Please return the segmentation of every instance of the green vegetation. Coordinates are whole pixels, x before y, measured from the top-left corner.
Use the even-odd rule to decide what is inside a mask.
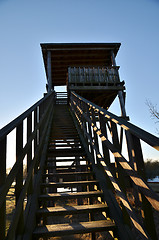
[[[150,159],[147,159],[146,163],[145,161],[145,166],[146,174],[148,179],[152,179],[156,177],[157,176],[159,176],[159,161]]]

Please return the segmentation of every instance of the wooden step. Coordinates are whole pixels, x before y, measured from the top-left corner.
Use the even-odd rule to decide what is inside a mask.
[[[61,207],[62,206],[54,207],[42,208],[37,211],[37,215],[46,216],[63,215],[67,215],[79,213],[88,213],[92,212],[97,211],[103,212],[107,210],[107,208],[108,208],[106,204],[94,204],[92,205],[85,205],[69,206],[65,205],[67,206]]]
[[[54,187],[58,188],[65,187],[74,187],[86,185],[94,185],[98,184],[98,181],[96,180],[91,180],[87,181],[81,181],[65,182],[57,182],[43,183],[42,182],[41,187]]]
[[[71,135],[65,134],[61,133],[63,134],[54,134],[51,138],[51,140],[67,140],[67,139],[75,141],[74,140],[78,141],[76,140],[80,141],[79,137],[77,136],[79,135]]]
[[[75,148],[66,148],[65,151],[67,153],[72,152],[70,153],[75,152],[75,153],[78,152],[76,153],[83,152],[84,152],[84,150],[81,146],[81,148],[77,147],[73,147]],[[56,154],[63,152],[63,149],[59,148],[61,149],[57,148],[56,149],[52,147],[49,147],[48,151],[49,149],[49,152],[54,153],[58,153]]]
[[[59,193],[53,193],[41,195],[39,196],[39,200],[51,200],[51,199],[55,200],[60,199],[71,199],[84,198],[95,197],[99,197],[103,195],[103,192],[101,191],[92,191],[88,192],[75,192]]]
[[[80,168],[81,170],[84,169],[92,167],[91,164],[81,164],[83,165],[79,164],[75,164],[77,165],[73,165],[59,166],[50,166],[52,165],[48,166],[50,165],[45,165],[45,167],[43,168],[48,169],[56,169],[56,171],[62,171],[62,173],[65,169],[67,171],[68,169],[68,171],[72,170],[73,172],[73,170],[78,171],[76,170]]]
[[[73,176],[84,176],[93,175],[93,172],[89,172],[87,171],[85,172],[69,172],[57,173],[53,173],[43,174],[43,177],[67,177],[68,175],[68,177],[72,175]]]
[[[49,145],[60,144],[66,144],[64,145],[69,144],[73,144],[71,143],[76,144],[80,144],[80,139],[76,140],[67,139],[69,140],[66,139],[64,140],[50,140]]]
[[[72,149],[67,149],[63,150],[59,149],[54,149],[56,150],[49,150],[48,155],[48,156],[63,157],[74,157],[78,156],[77,157],[85,155],[85,154],[84,150],[78,150],[80,151],[75,150],[75,151]]]
[[[34,230],[33,235],[35,237],[51,237],[68,235],[82,233],[96,232],[105,231],[115,230],[115,225],[112,221],[108,220],[101,220],[99,221],[81,222],[77,223],[67,224],[60,224],[48,225],[40,227],[38,227]]]
[[[64,158],[58,159],[54,157],[48,157],[47,160],[47,162],[76,162],[74,163],[84,161],[89,161],[85,158],[79,158],[79,157],[72,159],[68,157],[69,158]]]
[[[49,144],[49,148],[56,148],[54,147],[58,148],[56,147],[60,148],[58,147],[62,148],[66,148],[69,147],[70,149],[73,148],[77,148],[82,147],[80,143],[79,142],[77,143],[72,143],[74,144],[70,143],[57,143],[59,144],[55,143],[54,144],[52,143]]]

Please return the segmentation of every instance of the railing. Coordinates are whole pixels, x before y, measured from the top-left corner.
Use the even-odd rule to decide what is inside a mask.
[[[89,68],[83,67],[69,67],[68,70],[68,84],[69,86],[88,85],[99,85],[103,86],[112,85],[110,86],[115,85],[120,82],[118,71],[119,67],[115,66],[111,66],[113,67],[104,67],[100,68],[100,67],[95,68],[87,67]]]
[[[0,130],[0,201],[0,240],[7,239],[13,240],[23,233],[26,222],[30,222],[30,227],[26,226],[30,231],[30,235],[35,222],[35,218],[34,214],[36,210],[36,198],[38,193],[40,177],[45,158],[47,147],[48,134],[53,113],[53,107],[55,99],[55,94],[54,93],[48,94],[29,109],[6,126]],[[14,129],[16,132],[16,160],[8,175],[6,174],[7,144],[7,137]],[[24,147],[23,138],[26,133],[27,137],[27,141]],[[12,199],[10,205],[8,205],[8,198]],[[24,165],[24,159],[27,158],[26,165]],[[24,171],[28,171],[25,177],[24,179]],[[26,122],[26,132],[24,130],[24,125]],[[7,212],[12,208],[12,212]],[[27,221],[29,217],[31,221]],[[8,213],[10,218],[8,220]],[[8,226],[6,227],[6,221]],[[25,238],[29,240],[29,237]]]
[[[76,122],[78,122],[77,127],[80,135],[87,150],[87,154],[91,160],[97,177],[104,193],[104,196],[110,208],[110,212],[118,227],[121,239],[130,239],[124,236],[126,233],[125,224],[129,226],[134,231],[129,235],[135,236],[134,239],[157,239],[156,228],[155,230],[154,219],[152,210],[159,211],[159,198],[153,190],[148,186],[145,175],[144,168],[144,162],[142,153],[140,139],[159,151],[159,138],[154,136],[132,124],[122,118],[115,115],[83,98],[74,92],[71,92],[70,97],[70,105]],[[122,154],[122,148],[123,132],[124,130],[129,154],[129,158],[127,161]],[[110,151],[114,157],[113,162],[110,158]],[[123,220],[124,225],[120,226]],[[118,133],[120,129],[120,138]]]

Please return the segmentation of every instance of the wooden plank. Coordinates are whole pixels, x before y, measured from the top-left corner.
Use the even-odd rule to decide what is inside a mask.
[[[51,72],[51,51],[48,50],[47,53],[47,75],[48,87],[48,91],[50,94],[52,87],[52,83],[51,76],[52,78],[51,74],[52,70]]]
[[[79,213],[83,213],[95,211],[106,211],[108,207],[107,206],[106,204],[95,204],[91,205],[83,205],[71,206],[67,206],[67,205],[63,207],[62,206],[58,207],[51,207],[39,209],[37,212],[37,214],[42,216],[45,215],[49,216],[56,215],[65,215]]]
[[[100,128],[102,132],[106,137],[107,139],[107,131],[106,124],[106,120],[102,114],[100,112],[99,115]],[[102,141],[102,145],[104,157],[107,165],[110,165],[110,157],[109,150],[103,143]]]
[[[0,141],[0,147],[1,159],[0,176],[0,188],[3,188],[6,178],[6,137],[3,137],[5,138]],[[1,232],[0,236],[0,240],[4,240],[5,238],[6,221],[6,198],[4,198],[3,202],[0,208],[0,234]]]
[[[22,160],[20,158],[20,157],[23,151],[23,121],[17,126],[16,131],[16,161]],[[18,172],[16,176],[15,197],[16,195],[16,206],[18,203],[18,201],[20,197],[21,192],[23,188],[23,162],[21,161],[20,167]],[[24,226],[24,210],[22,205],[21,209],[21,213],[19,219],[19,224],[18,222],[17,230],[16,234],[22,234]]]
[[[27,141],[28,143],[30,136],[31,138],[32,130],[32,113],[28,116],[27,121]],[[30,143],[29,149],[27,153],[27,173],[29,170],[29,168],[31,164],[32,158],[32,140]],[[28,188],[28,195],[29,195],[31,194],[33,189],[31,188],[33,188],[32,177]]]
[[[113,230],[115,229],[115,225],[112,221],[108,220],[100,220],[100,221],[82,222],[70,224],[63,224],[47,225],[43,227],[36,228],[33,234],[34,236],[39,237],[45,236],[49,237],[57,236],[61,236],[73,234],[84,233],[93,232],[106,231]]]
[[[95,173],[86,171],[85,172],[79,171],[81,172],[70,172],[64,173],[66,172],[58,173],[53,173],[47,174],[43,174],[43,177],[53,176],[62,177],[67,177],[68,176],[69,177],[71,175],[75,176],[78,175],[84,176],[85,175],[92,175]]]
[[[70,162],[85,161],[89,159],[86,158],[82,158],[75,156],[77,157],[73,159],[71,158],[66,158],[56,159],[56,155],[55,157],[48,157],[47,160],[48,164],[50,162]],[[62,156],[65,157],[67,156]]]
[[[42,102],[45,101],[54,95],[54,93],[50,93],[52,94],[48,94],[43,98],[36,103],[23,113],[19,116],[4,127],[0,130],[0,140],[4,138],[7,135],[15,128],[16,128],[16,126],[20,124],[20,122],[26,118],[27,118],[28,115]]]
[[[65,193],[55,193],[51,194],[41,195],[39,197],[40,200],[58,199],[62,198],[63,199],[80,198],[78,197],[86,198],[91,197],[95,197],[102,196],[103,192],[101,191],[91,191],[89,192],[79,192],[73,193],[75,192],[71,193],[73,192]]]
[[[115,91],[123,90],[125,88],[122,86],[69,86],[69,90],[72,91],[78,90],[81,91],[91,91],[95,90],[98,91],[96,90],[100,91],[99,90],[104,92],[104,91],[108,90]]]
[[[58,187],[56,188],[65,187],[75,187],[75,186],[77,187],[79,185],[94,185],[98,184],[98,181],[96,180],[91,180],[87,181],[81,181],[65,182],[56,182],[42,183],[41,186],[44,187]]]
[[[144,141],[154,148],[159,151],[159,138],[153,135],[138,127],[121,118],[110,112],[100,107],[84,98],[73,92],[71,93],[78,98],[79,98],[84,101],[89,105],[87,106],[93,107],[100,112],[105,115],[106,118],[113,121],[114,122],[118,124],[127,131],[129,130],[132,133],[136,136],[140,138],[140,139]]]

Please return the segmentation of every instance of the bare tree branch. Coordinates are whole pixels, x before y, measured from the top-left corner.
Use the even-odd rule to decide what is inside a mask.
[[[157,105],[152,104],[152,102],[151,101],[147,99],[146,101],[146,105],[148,106],[150,114],[153,119],[157,119],[158,121],[156,122],[159,122],[159,112],[157,108]]]

